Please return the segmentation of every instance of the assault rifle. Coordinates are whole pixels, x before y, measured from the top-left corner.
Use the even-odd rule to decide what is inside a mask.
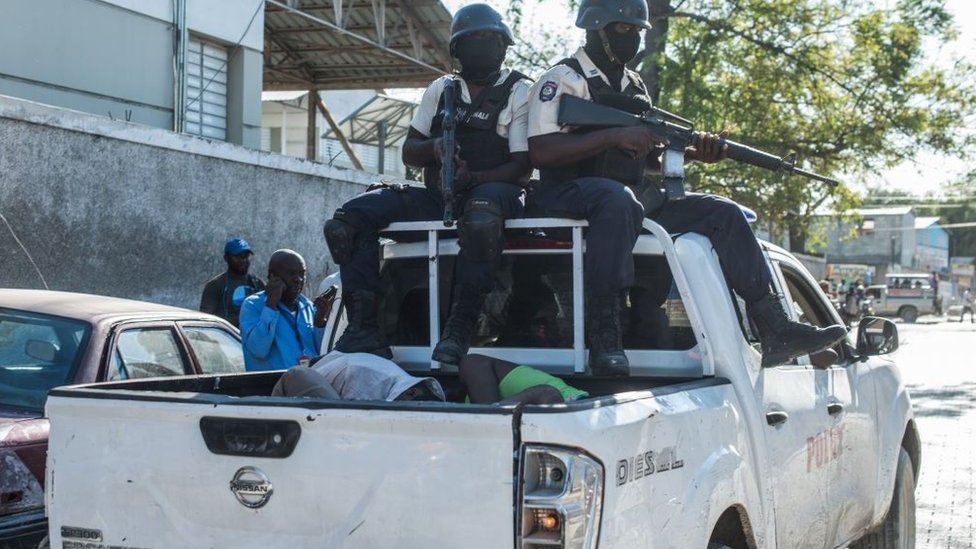
[[[442,124],[443,131],[441,139],[442,148],[440,178],[441,188],[444,204],[444,213],[443,222],[446,227],[451,227],[455,222],[454,207],[454,192],[456,139],[458,80],[450,77],[445,84],[443,90],[443,102],[444,114]]]
[[[644,126],[649,127],[657,138],[666,144],[666,149],[661,161],[666,195],[669,200],[678,200],[685,197],[683,181],[684,173],[684,153],[686,148],[694,143],[695,131],[692,122],[666,111],[653,107],[640,116],[570,95],[563,95],[560,100],[557,123],[564,125],[587,127],[611,127]],[[795,154],[779,157],[725,138],[722,143],[727,146],[727,157],[736,161],[776,172],[781,171],[823,182],[831,186],[839,185],[839,181],[797,167]]]

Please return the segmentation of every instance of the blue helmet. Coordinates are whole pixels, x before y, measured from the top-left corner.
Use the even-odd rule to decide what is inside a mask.
[[[502,20],[501,15],[487,4],[479,3],[465,6],[461,8],[454,14],[451,25],[451,35],[450,44],[452,53],[457,40],[468,34],[479,31],[493,31],[501,34],[506,45],[510,46],[514,45],[514,38],[510,29]]]
[[[647,29],[651,28],[649,21],[649,12],[646,0],[582,0],[579,6],[576,26],[588,30],[600,30],[612,23],[625,23],[635,25]]]

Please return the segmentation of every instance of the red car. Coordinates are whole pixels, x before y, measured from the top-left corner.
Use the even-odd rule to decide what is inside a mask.
[[[47,525],[44,510],[44,475],[49,423],[44,416],[44,405],[49,389],[61,385],[176,375],[244,372],[244,363],[238,330],[226,321],[204,313],[150,303],[101,296],[50,291],[0,289],[0,549],[35,548],[46,535]]]

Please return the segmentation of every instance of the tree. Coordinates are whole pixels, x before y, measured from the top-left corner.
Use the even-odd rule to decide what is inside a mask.
[[[923,40],[949,41],[954,35],[951,15],[944,9],[943,0],[899,0],[892,9],[880,9],[872,0],[648,0],[655,31],[648,33],[640,70],[657,105],[696,121],[701,129],[731,129],[734,138],[778,154],[796,152],[802,166],[852,181],[913,157],[920,148],[965,156],[972,142],[960,131],[976,105],[975,72],[970,64],[955,63],[951,70],[928,64],[922,48]],[[842,212],[857,206],[858,199],[848,186],[834,188],[726,162],[689,170],[688,184],[691,189],[721,193],[756,209],[762,216],[780,223],[800,250],[808,231],[808,220],[817,210],[829,205]]]

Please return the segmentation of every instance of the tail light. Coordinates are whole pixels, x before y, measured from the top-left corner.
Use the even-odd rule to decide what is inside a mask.
[[[38,509],[43,509],[44,501],[43,490],[39,482],[16,453],[9,449],[0,449],[0,516]]]
[[[523,450],[520,468],[521,485],[519,507],[520,526],[519,531],[521,549],[563,548],[568,549],[592,549],[597,548],[604,482],[604,469],[601,463],[581,451],[547,446],[526,445]]]

